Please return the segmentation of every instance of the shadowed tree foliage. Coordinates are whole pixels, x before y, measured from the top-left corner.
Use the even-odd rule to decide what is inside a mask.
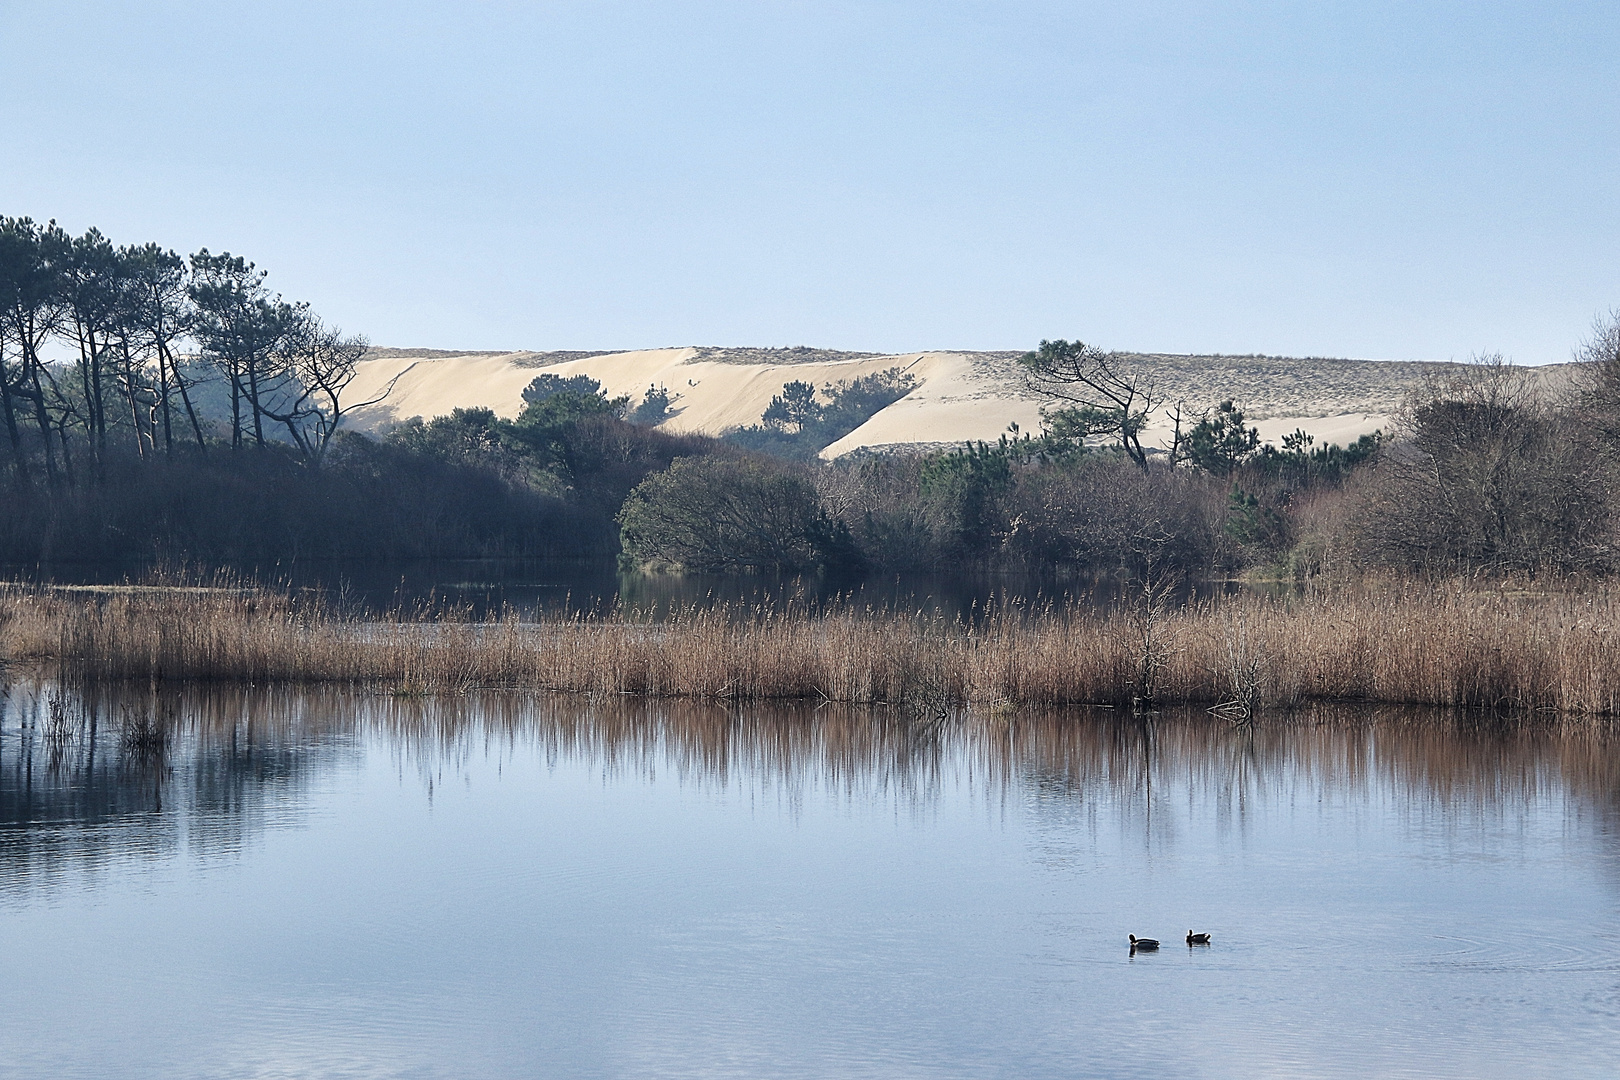
[[[122,249],[130,285],[126,298],[126,315],[133,336],[140,340],[139,353],[155,359],[155,375],[149,387],[156,403],[155,425],[160,424],[163,447],[172,454],[176,438],[185,439],[185,433],[175,434],[182,422],[175,415],[174,401],[178,397],[185,425],[199,450],[207,450],[203,429],[190,393],[194,380],[188,376],[178,359],[178,346],[191,333],[197,316],[189,301],[186,261],[180,256],[155,244]]]
[[[667,388],[661,385],[651,384],[640,402],[628,413],[627,418],[630,422],[643,426],[656,426],[669,416],[673,399]]]
[[[1012,455],[1006,453],[1004,444],[993,447],[981,442],[927,460],[919,478],[919,495],[931,523],[946,552],[958,558],[983,559],[996,553],[1010,528],[1003,501],[1014,486]]]
[[[576,528],[577,517],[562,500],[510,483],[487,469],[431,457],[346,432],[335,440],[323,469],[311,470],[286,453],[180,454],[144,461],[126,453],[108,456],[105,482],[63,488],[50,495],[37,488],[9,501],[0,518],[0,563],[92,563],[131,573],[156,563],[246,567],[267,571],[299,559],[384,559],[517,556],[610,556],[614,550],[611,531]]]
[[[35,443],[53,487],[58,479],[58,453],[52,442],[57,429],[52,421],[50,405],[57,395],[55,380],[41,352],[62,326],[61,283],[66,255],[53,224],[49,233],[27,218],[0,218],[0,314],[6,332],[0,339],[0,387],[13,453],[13,470],[20,479],[28,478],[28,450],[21,438],[20,415],[30,412],[38,435]],[[15,361],[6,360],[7,351]]]
[[[254,264],[227,252],[215,256],[204,249],[191,257],[192,280],[189,293],[196,310],[194,334],[206,359],[223,374],[228,384],[231,404],[231,446],[242,446],[244,421],[251,426],[254,444],[262,449],[266,443],[264,427],[266,396],[278,391],[287,374],[275,355],[284,335],[294,326],[301,310],[282,301],[265,286],[266,272],[258,270]]]
[[[646,479],[631,492],[619,515],[624,553],[637,562],[703,572],[748,569],[784,572],[833,569],[849,570],[858,558],[847,528],[824,512],[814,486],[795,468],[763,459],[712,456],[678,459],[666,470]]]
[[[762,421],[765,426],[783,432],[798,433],[820,422],[825,412],[824,406],[817,400],[816,389],[813,384],[802,381],[790,381],[784,385],[781,393],[773,398],[762,415]]]
[[[553,373],[543,373],[532,380],[522,392],[522,400],[527,405],[536,405],[558,395],[571,395],[581,398],[599,397],[607,401],[599,381],[587,375],[560,376]]]

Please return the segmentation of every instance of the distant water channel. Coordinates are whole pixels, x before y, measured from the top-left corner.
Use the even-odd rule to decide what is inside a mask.
[[[613,560],[506,560],[304,562],[255,568],[246,575],[262,583],[318,592],[334,607],[359,615],[461,606],[480,619],[512,611],[529,620],[543,614],[605,612],[616,608],[659,617],[673,610],[727,605],[739,611],[765,607],[850,605],[881,610],[921,611],[970,620],[989,606],[1021,605],[1027,608],[1114,602],[1128,586],[1117,576],[1085,577],[1030,573],[912,573],[845,579],[760,573],[712,575],[641,573],[621,570]],[[148,579],[145,567],[102,564],[65,564],[48,566],[0,566],[0,580],[67,585],[107,585]],[[1196,582],[1179,586],[1182,598],[1234,590],[1232,583]]]
[[[23,677],[0,700],[0,1077],[1527,1077],[1613,1076],[1620,1057],[1620,755],[1607,732],[1506,729],[1474,718],[1337,711],[1265,719],[1249,734],[1192,714],[1142,723],[1116,716],[956,717],[935,725],[892,714],[495,695],[427,701],[323,692],[70,692]],[[1129,954],[1131,932],[1163,938],[1161,952]],[[1208,949],[1181,943],[1189,927],[1214,934]]]

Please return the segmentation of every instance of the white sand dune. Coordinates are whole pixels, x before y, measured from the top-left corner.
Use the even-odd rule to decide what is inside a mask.
[[[364,431],[377,431],[414,416],[429,418],[447,414],[458,408],[487,407],[510,419],[522,409],[521,393],[536,372],[516,365],[510,356],[455,356],[431,359],[399,357],[362,361],[347,394],[352,400],[365,401],[381,398],[380,403],[355,410],[350,417],[350,425]]]
[[[823,456],[833,458],[863,447],[994,441],[1015,422],[1023,432],[1039,432],[1041,400],[1023,386],[1009,353],[931,352],[878,356],[804,352],[813,359],[788,363],[741,363],[712,358],[718,350],[671,348],[599,354],[545,364],[545,354],[385,355],[363,361],[348,397],[360,401],[387,394],[380,403],[353,412],[350,423],[362,431],[379,432],[413,416],[431,418],[459,408],[486,407],[509,419],[521,412],[523,388],[542,371],[562,376],[586,374],[600,381],[609,396],[628,395],[636,402],[651,384],[666,386],[672,397],[672,415],[659,427],[672,432],[713,434],[756,422],[786,381],[801,380],[819,386],[898,367],[918,380],[917,388],[826,449]],[[1142,357],[1168,395],[1197,411],[1230,396],[1245,408],[1266,442],[1302,428],[1320,443],[1345,443],[1387,426],[1403,395],[1441,364],[1241,357]],[[1148,431],[1148,443],[1163,446],[1172,429],[1161,423]],[[1538,371],[1544,380],[1555,372]]]
[[[628,395],[636,401],[652,385],[667,386],[672,398],[671,416],[661,426],[665,431],[715,434],[756,422],[787,381],[802,380],[818,386],[899,367],[918,380],[919,387],[829,449],[829,457],[866,445],[994,439],[1014,420],[1030,430],[1037,429],[1039,402],[975,377],[971,363],[960,353],[924,353],[800,364],[743,364],[697,359],[698,349],[646,350],[596,356],[539,367],[525,365],[526,353],[502,356],[394,357],[363,361],[349,396],[362,401],[388,393],[379,404],[355,411],[350,422],[360,430],[377,431],[414,416],[437,417],[458,408],[487,407],[503,417],[514,417],[522,410],[521,390],[542,371],[564,377],[583,373],[598,379],[609,396]]]

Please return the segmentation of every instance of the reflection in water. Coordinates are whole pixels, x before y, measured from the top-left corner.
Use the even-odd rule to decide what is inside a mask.
[[[230,856],[266,828],[296,818],[311,776],[335,767],[358,753],[354,741],[335,725],[311,719],[335,713],[332,701],[304,696],[185,695],[93,689],[81,696],[50,684],[22,682],[0,697],[0,889],[49,883],[53,874],[69,869],[92,870],[102,863],[186,853],[194,857]]]
[[[1466,716],[1323,708],[1237,731],[1204,715],[958,715],[936,724],[895,712],[506,694],[420,699],[290,688],[65,688],[24,678],[0,696],[0,982],[17,988],[0,1029],[0,1077],[513,1076],[1609,1076],[1620,1053],[1620,755],[1609,727],[1497,725]],[[1164,949],[1131,956],[1126,933],[1162,938]],[[1181,945],[1188,927],[1215,933],[1208,949]]]
[[[505,694],[416,699],[316,689],[144,689],[98,687],[79,695],[48,683],[22,681],[0,696],[0,887],[26,884],[58,867],[186,851],[193,856],[230,855],[268,827],[297,822],[313,778],[357,764],[367,739],[385,748],[428,795],[470,758],[534,751],[621,777],[671,775],[683,785],[776,797],[791,812],[812,795],[859,801],[887,800],[915,812],[962,785],[994,806],[1017,797],[1036,815],[1063,829],[1102,808],[1146,845],[1175,844],[1188,816],[1214,815],[1222,829],[1242,831],[1253,815],[1280,804],[1346,808],[1392,798],[1408,816],[1443,811],[1451,827],[1508,818],[1551,800],[1561,800],[1572,820],[1614,821],[1620,808],[1620,756],[1610,725],[1515,724],[1435,711],[1320,707],[1241,731],[1194,711],[1142,720],[1108,712],[1015,717],[956,716],[942,723],[920,722],[903,711],[752,705],[743,710],[702,703]]]

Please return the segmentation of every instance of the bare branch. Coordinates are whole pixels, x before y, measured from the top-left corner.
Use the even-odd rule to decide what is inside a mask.
[[[1147,454],[1141,443],[1141,432],[1146,428],[1152,413],[1165,404],[1150,378],[1140,371],[1128,371],[1121,354],[1104,351],[1077,341],[1058,340],[1041,342],[1037,350],[1021,356],[1028,386],[1036,392],[1065,403],[1066,407],[1051,411],[1053,416],[1063,416],[1072,429],[1085,435],[1112,436],[1134,463],[1146,468]]]

